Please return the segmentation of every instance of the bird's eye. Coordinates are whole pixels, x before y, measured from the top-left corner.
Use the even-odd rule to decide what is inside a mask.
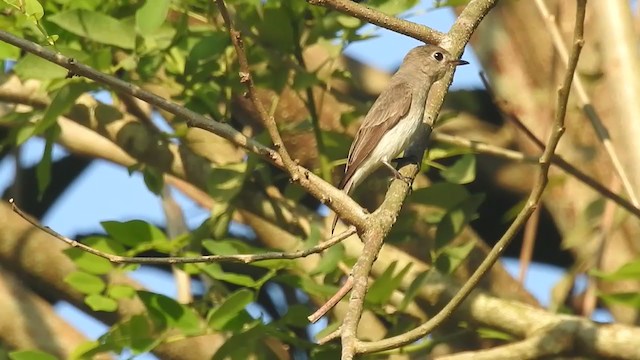
[[[436,52],[433,54],[433,58],[438,61],[442,61],[444,59],[444,55],[440,52]]]

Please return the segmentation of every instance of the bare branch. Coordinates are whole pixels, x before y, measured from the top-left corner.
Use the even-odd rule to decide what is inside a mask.
[[[289,253],[273,252],[258,254],[218,255],[213,255],[193,257],[130,257],[122,256],[106,253],[59,234],[54,230],[38,223],[22,211],[11,198],[10,203],[14,212],[37,228],[73,247],[81,249],[89,253],[106,259],[113,263],[120,264],[149,264],[164,265],[220,262],[230,262],[251,263],[264,260],[287,259],[295,259],[304,257],[321,252],[336,244],[355,233],[355,228],[351,227],[342,233],[335,236],[319,244],[308,249]]]

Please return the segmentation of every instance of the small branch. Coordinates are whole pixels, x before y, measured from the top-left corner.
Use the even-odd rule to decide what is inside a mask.
[[[258,155],[272,164],[282,169],[286,168],[279,153],[242,134],[229,125],[211,120],[199,114],[150,92],[144,90],[137,86],[114,77],[100,72],[73,59],[46,49],[39,45],[0,30],[0,41],[10,44],[69,70],[71,74],[82,76],[109,87],[116,91],[133,96],[169,113],[186,120],[189,126],[196,127],[209,131],[227,140],[233,144]],[[365,212],[354,200],[344,193],[303,167],[296,165],[301,176],[298,182],[306,191],[317,199],[326,204],[346,221],[357,226],[362,226],[365,218]]]
[[[439,44],[445,39],[446,35],[430,28],[429,27],[391,16],[385,14],[366,6],[350,0],[306,0],[309,4],[321,6],[341,12],[367,22],[416,39],[431,44]]]
[[[327,335],[320,339],[318,339],[318,343],[319,345],[323,345],[331,341],[340,337],[341,330],[340,326],[339,328],[333,331]]]
[[[633,187],[629,179],[613,146],[609,133],[592,103],[578,74],[574,73],[573,85],[575,89],[581,108],[586,116],[589,120],[597,136],[602,143],[615,169],[623,184],[624,188],[635,207],[640,207],[640,203]],[[543,0],[535,0],[534,2],[550,34],[554,47],[562,60],[566,65],[570,59],[566,49],[562,36],[558,27],[554,20],[555,18],[549,11]]]
[[[573,78],[583,43],[584,20],[586,5],[586,0],[577,0],[576,21],[574,32],[574,40],[571,55],[566,74],[558,94],[556,113],[554,123],[554,130],[550,136],[545,150],[540,159],[540,170],[534,186],[524,208],[520,212],[514,221],[477,269],[460,289],[456,295],[445,305],[441,311],[425,323],[414,329],[403,334],[379,341],[367,343],[361,342],[357,344],[357,353],[370,353],[409,344],[423,337],[445,321],[454,312],[477,285],[486,272],[492,267],[538,205],[541,197],[548,181],[548,172],[552,156],[564,131],[564,121],[567,109],[567,104]]]
[[[353,277],[348,275],[347,279],[340,289],[324,304],[317,310],[307,318],[311,323],[315,323],[345,297],[348,292],[352,290],[353,284]]]
[[[246,54],[244,50],[244,44],[240,32],[235,29],[226,6],[224,0],[215,0],[221,15],[224,21],[236,52],[240,69],[240,82],[246,86],[249,98],[253,104],[270,136],[274,146],[280,156],[285,168],[290,174],[292,181],[297,182],[301,177],[301,173],[296,163],[292,160],[285,147],[273,116],[269,114],[258,97],[251,74]]]
[[[351,227],[344,232],[333,237],[315,246],[308,249],[288,253],[278,252],[271,252],[259,254],[217,255],[213,255],[194,257],[129,257],[110,254],[96,249],[66,237],[60,234],[54,230],[38,223],[20,209],[11,198],[10,203],[14,212],[37,228],[69,245],[83,250],[89,253],[106,259],[115,264],[150,264],[161,265],[184,264],[200,263],[223,262],[228,262],[251,263],[266,260],[289,259],[294,259],[306,257],[313,254],[321,252],[338,243],[355,233],[355,228]]]

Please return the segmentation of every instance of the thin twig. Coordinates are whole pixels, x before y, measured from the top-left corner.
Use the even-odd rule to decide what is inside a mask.
[[[423,25],[391,16],[385,14],[366,6],[350,0],[307,0],[308,4],[323,6],[341,12],[370,23],[387,29],[422,41],[426,43],[439,44],[446,38],[446,35]]]
[[[256,109],[262,121],[270,136],[274,146],[281,158],[285,168],[289,172],[291,179],[295,182],[301,178],[301,174],[296,162],[292,160],[285,147],[276,124],[274,117],[269,114],[258,97],[251,74],[246,54],[244,50],[244,44],[240,32],[235,29],[226,6],[224,0],[215,0],[228,31],[237,56],[240,69],[240,82],[246,86],[249,98]]]
[[[321,345],[325,344],[331,341],[340,337],[341,332],[341,328],[340,327],[338,328],[322,338],[318,339],[318,344]]]
[[[458,307],[477,285],[486,272],[488,272],[530,216],[538,204],[548,181],[548,173],[551,158],[564,131],[564,120],[566,115],[568,99],[574,74],[583,44],[584,21],[586,5],[586,0],[577,0],[576,21],[574,32],[574,40],[566,74],[563,80],[563,84],[558,93],[557,106],[554,122],[554,130],[551,134],[544,152],[540,159],[540,170],[534,186],[524,208],[520,212],[509,228],[488,254],[486,258],[453,298],[445,305],[441,311],[425,323],[414,329],[403,334],[379,341],[367,343],[359,341],[357,348],[357,353],[370,353],[409,344],[425,336],[447,319]]]
[[[608,132],[600,117],[592,103],[578,74],[574,73],[573,85],[582,110],[590,122],[597,136],[602,143],[615,169],[623,184],[624,188],[632,202],[636,207],[640,207],[640,202],[615,150]],[[565,65],[570,59],[559,28],[554,20],[555,18],[550,12],[547,6],[543,0],[535,0],[534,2],[538,11],[544,22],[546,27],[549,32],[556,51],[559,55]]]
[[[329,311],[348,294],[351,290],[353,286],[353,276],[348,276],[345,282],[338,291],[317,310],[307,318],[311,323],[315,323],[323,316]]]
[[[162,265],[199,263],[228,262],[251,263],[266,260],[289,259],[294,259],[306,257],[313,254],[321,252],[338,243],[355,233],[355,228],[351,227],[345,231],[317,245],[305,250],[301,250],[293,252],[270,252],[258,254],[214,255],[191,257],[130,257],[117,255],[104,252],[64,236],[49,227],[40,224],[22,211],[15,203],[12,198],[9,201],[14,212],[37,228],[73,247],[75,247],[94,255],[104,258],[115,264],[149,264]]]

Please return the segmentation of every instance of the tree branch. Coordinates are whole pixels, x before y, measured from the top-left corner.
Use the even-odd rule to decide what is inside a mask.
[[[556,113],[554,121],[554,130],[550,136],[545,150],[540,159],[540,167],[537,179],[524,208],[520,212],[509,228],[496,244],[483,262],[458,292],[441,311],[425,323],[414,329],[403,334],[377,342],[365,343],[359,343],[357,351],[361,353],[366,353],[384,350],[399,346],[406,345],[423,337],[444,322],[458,307],[477,285],[486,272],[490,269],[536,208],[548,181],[548,172],[552,156],[564,131],[564,120],[566,115],[568,98],[573,78],[583,43],[583,35],[586,0],[577,0],[576,21],[574,31],[574,41],[565,77],[558,94]]]

